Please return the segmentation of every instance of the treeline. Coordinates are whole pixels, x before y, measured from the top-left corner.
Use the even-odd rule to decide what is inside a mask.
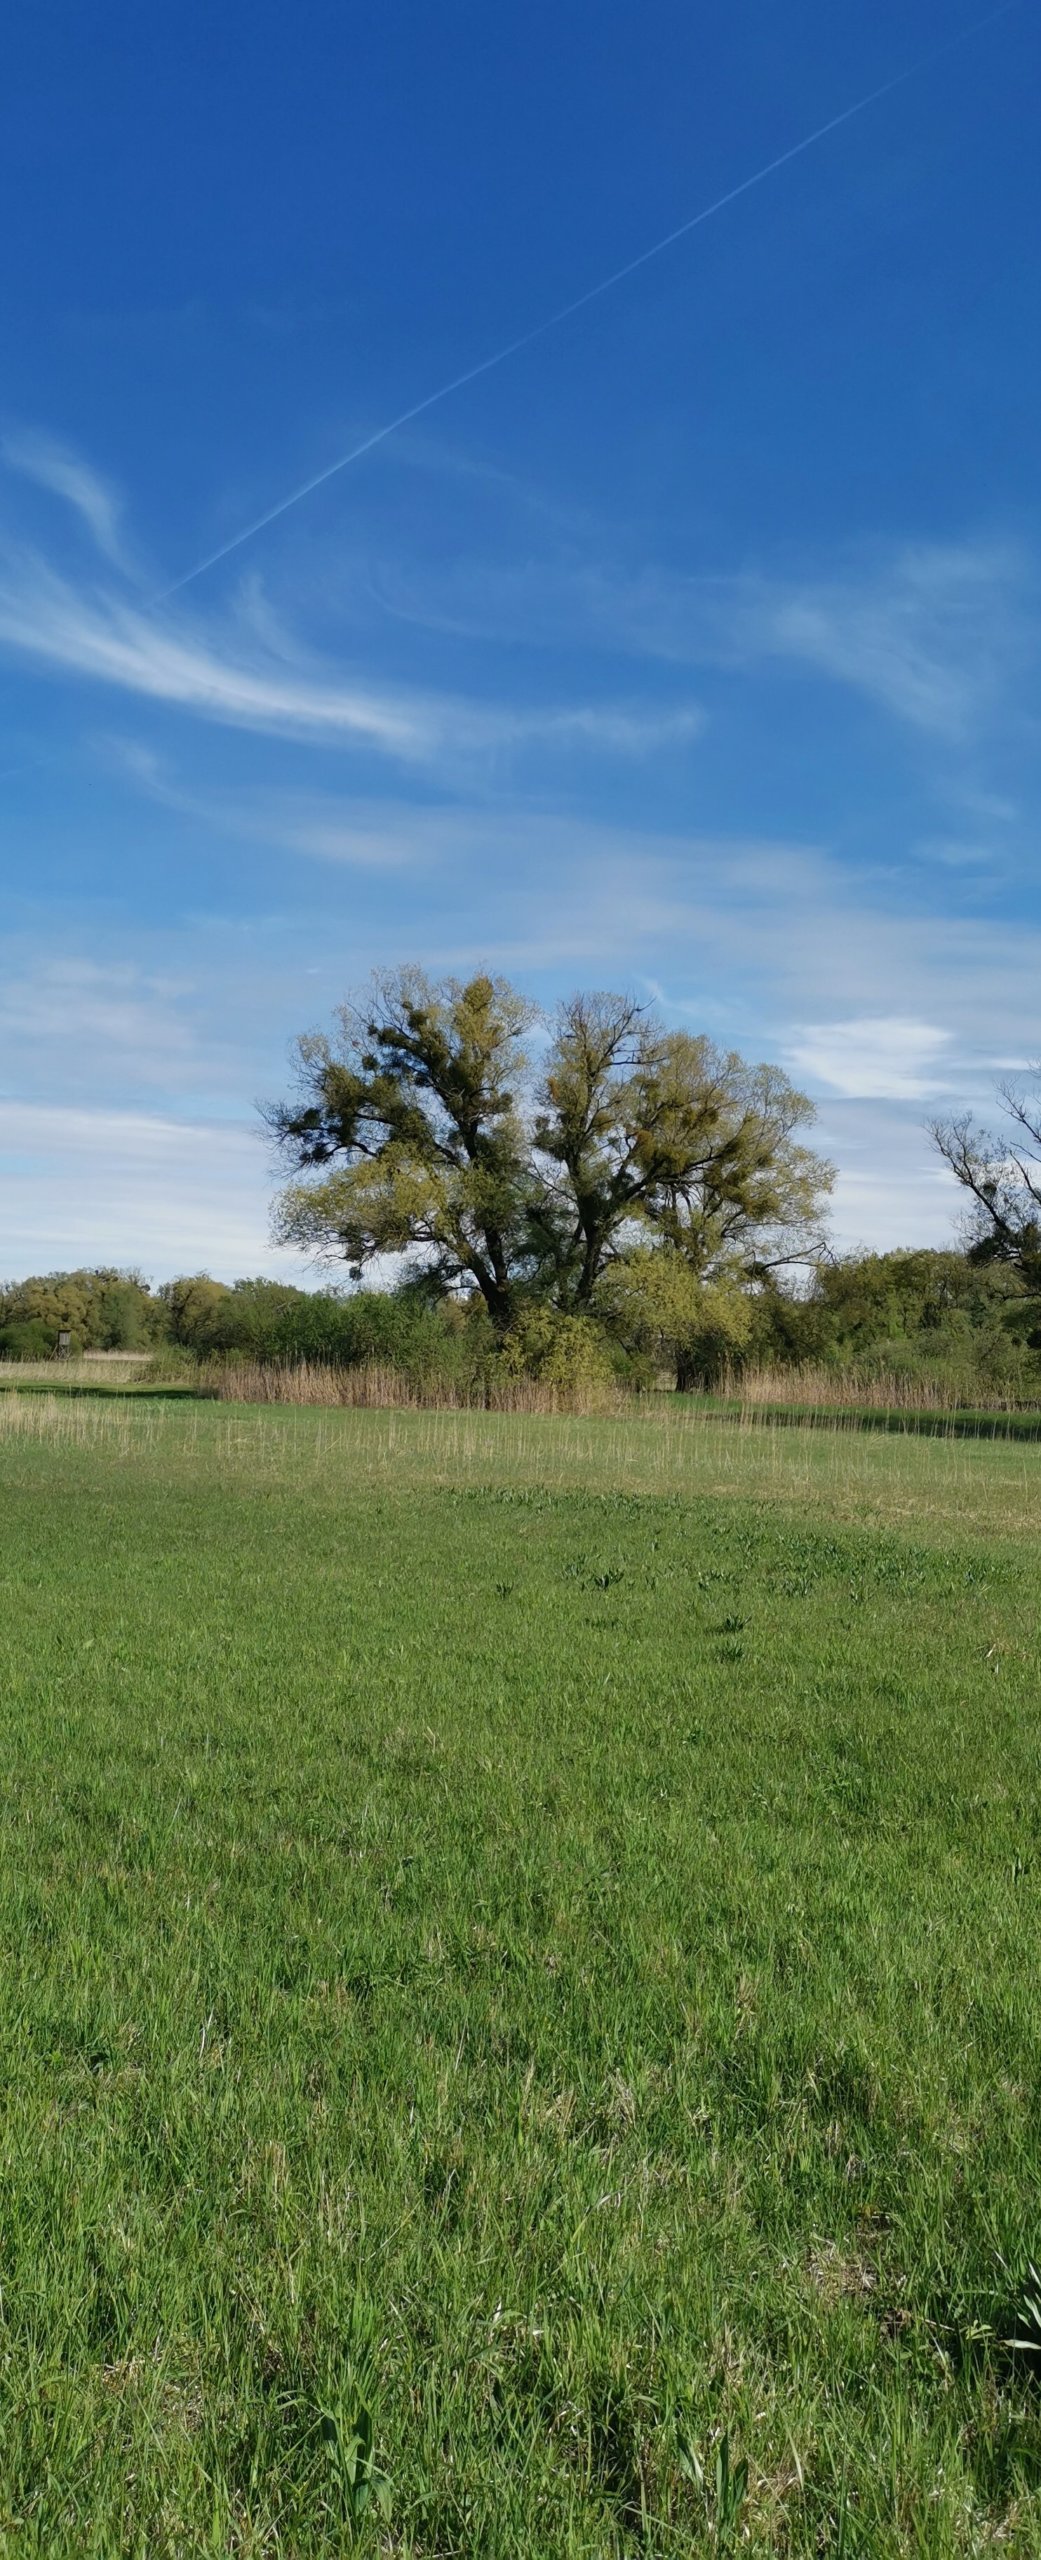
[[[631,1388],[711,1386],[750,1369],[823,1367],[864,1379],[891,1376],[941,1383],[961,1397],[1041,1395],[1041,1305],[1011,1269],[965,1252],[922,1249],[821,1260],[801,1292],[767,1279],[717,1298],[702,1291],[699,1328],[646,1285],[631,1288],[628,1271],[594,1316],[574,1316],[532,1302],[503,1343],[478,1296],[444,1295],[428,1280],[412,1280],[393,1290],[307,1291],[260,1276],[226,1284],[203,1274],[180,1277],[152,1290],[137,1273],[103,1269],[39,1276],[0,1289],[0,1355],[8,1360],[49,1359],[65,1334],[73,1356],[100,1351],[169,1354],[184,1361],[240,1360],[352,1367],[374,1364],[397,1370],[416,1387],[464,1389],[501,1370],[568,1388],[608,1375]]]
[[[0,1359],[32,1362],[57,1357],[60,1344],[73,1359],[94,1353],[175,1354],[198,1361],[241,1358],[279,1363],[314,1362],[343,1367],[377,1362],[418,1375],[475,1372],[487,1348],[477,1311],[445,1302],[433,1304],[414,1286],[395,1291],[307,1292],[287,1283],[256,1276],[226,1284],[204,1273],[178,1277],[152,1290],[139,1272],[101,1268],[29,1277],[0,1288]]]

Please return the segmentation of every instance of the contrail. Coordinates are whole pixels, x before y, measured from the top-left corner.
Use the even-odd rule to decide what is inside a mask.
[[[163,602],[205,574],[325,484],[435,406],[510,360],[600,298],[828,137],[933,67],[936,63],[1021,5],[1021,0],[1000,0],[1000,4],[808,133],[602,279],[381,426],[297,488],[162,591],[155,601]]]

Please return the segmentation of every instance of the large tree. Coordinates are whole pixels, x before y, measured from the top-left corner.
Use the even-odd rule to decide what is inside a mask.
[[[1032,1087],[1001,1086],[998,1093],[1009,1124],[1004,1134],[979,1127],[970,1115],[932,1123],[930,1133],[943,1159],[968,1197],[970,1249],[975,1259],[1007,1264],[1031,1296],[1041,1295],[1041,1068],[1035,1070]]]
[[[335,1036],[311,1033],[298,1044],[299,1093],[267,1116],[296,1176],[280,1197],[275,1218],[282,1239],[345,1257],[356,1274],[381,1255],[408,1253],[428,1265],[447,1289],[478,1289],[501,1336],[533,1298],[577,1315],[592,1310],[605,1273],[621,1257],[647,1247],[680,1256],[704,1281],[738,1265],[749,1275],[813,1249],[831,1173],[796,1134],[813,1116],[812,1106],[775,1067],[752,1067],[700,1037],[667,1029],[652,1010],[617,995],[575,996],[540,1035],[541,1070],[531,1056],[538,1015],[505,981],[485,975],[433,984],[411,968],[376,980],[367,1001],[340,1008]]]

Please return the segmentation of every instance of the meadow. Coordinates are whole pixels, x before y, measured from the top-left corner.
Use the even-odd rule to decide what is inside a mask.
[[[1030,2265],[1041,2249],[1040,1452],[1013,1442],[786,1427],[652,1408],[588,1419],[9,1394],[0,1399],[0,2073],[0,2551],[54,2555],[406,2555],[587,2560],[724,2551],[785,2556],[1041,2554],[1041,2322]]]

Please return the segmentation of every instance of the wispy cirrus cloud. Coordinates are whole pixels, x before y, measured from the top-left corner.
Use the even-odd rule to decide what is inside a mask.
[[[830,679],[860,691],[902,721],[947,742],[975,735],[1000,705],[1006,690],[1025,662],[1027,635],[1024,602],[1024,562],[1009,547],[970,543],[910,547],[877,568],[786,588],[752,580],[728,604],[736,647],[746,653],[801,663]]]
[[[866,697],[903,724],[945,743],[973,739],[1010,702],[1030,661],[1038,616],[1031,563],[1014,545],[969,537],[957,543],[870,547],[824,571],[815,566],[798,576],[753,569],[729,574],[687,573],[649,563],[632,573],[602,563],[586,545],[553,559],[517,563],[458,562],[429,585],[418,575],[384,563],[367,575],[368,588],[387,614],[459,637],[522,640],[539,649],[584,646],[640,659],[740,673],[770,664],[799,668]]]
[[[430,767],[452,758],[508,753],[535,744],[564,747],[582,743],[629,756],[653,752],[669,741],[681,743],[696,735],[702,716],[694,703],[667,707],[612,703],[513,707],[415,689],[378,689],[303,658],[291,663],[282,631],[277,652],[267,644],[255,601],[230,632],[115,590],[82,588],[31,551],[8,549],[0,566],[0,648],[38,666],[150,700],[224,726],[321,743],[355,744],[404,763]]]
[[[252,570],[223,607],[181,605],[143,592],[125,543],[120,502],[112,486],[79,453],[38,430],[20,429],[0,438],[0,462],[73,507],[118,580],[89,581],[57,564],[49,549],[0,538],[0,650],[45,672],[107,687],[218,725],[304,742],[356,746],[401,763],[431,769],[461,761],[515,754],[537,745],[564,750],[585,746],[624,756],[639,756],[694,737],[703,719],[698,705],[554,699],[547,704],[469,696],[415,684],[377,682],[308,648],[287,623]]]
[[[131,563],[121,524],[122,506],[113,486],[77,452],[46,432],[25,428],[5,433],[0,441],[0,458],[8,469],[32,481],[73,508],[86,527],[99,551],[115,566],[125,570]]]
[[[185,619],[151,610],[123,593],[81,589],[33,553],[8,551],[0,574],[0,647],[49,669],[87,679],[230,726],[314,738],[356,740],[409,760],[431,753],[446,729],[450,707],[416,697],[398,700],[352,683],[288,671],[284,663],[263,658],[259,646],[251,662]],[[455,725],[467,728],[466,706],[461,706]]]
[[[637,757],[696,737],[705,720],[698,701],[647,699],[647,664],[741,676],[772,666],[796,670],[859,695],[944,749],[971,747],[996,720],[1014,718],[1038,618],[1032,564],[1016,546],[985,539],[867,547],[827,568],[796,575],[757,569],[725,574],[686,573],[650,562],[631,572],[598,558],[588,529],[533,560],[458,559],[430,571],[357,559],[339,584],[349,597],[355,652],[385,646],[387,622],[398,618],[462,640],[495,639],[573,658],[578,648],[629,659],[642,667],[638,700],[519,702],[498,702],[397,683],[381,684],[312,652],[287,626],[254,572],[220,611],[146,598],[133,584],[88,585],[65,574],[37,551],[9,547],[0,559],[0,647],[44,668],[136,695],[213,723],[301,740],[350,744],[427,769],[445,760],[517,753],[536,745]],[[8,434],[0,450],[8,465],[73,505],[112,566],[128,566],[119,502],[114,490],[81,456],[37,431]]]
[[[415,810],[399,811],[392,805],[355,802],[342,795],[302,788],[269,788],[262,793],[248,787],[199,789],[185,782],[169,761],[136,740],[120,737],[101,740],[99,750],[106,764],[163,807],[215,833],[313,859],[380,873],[427,867],[432,856]]]

